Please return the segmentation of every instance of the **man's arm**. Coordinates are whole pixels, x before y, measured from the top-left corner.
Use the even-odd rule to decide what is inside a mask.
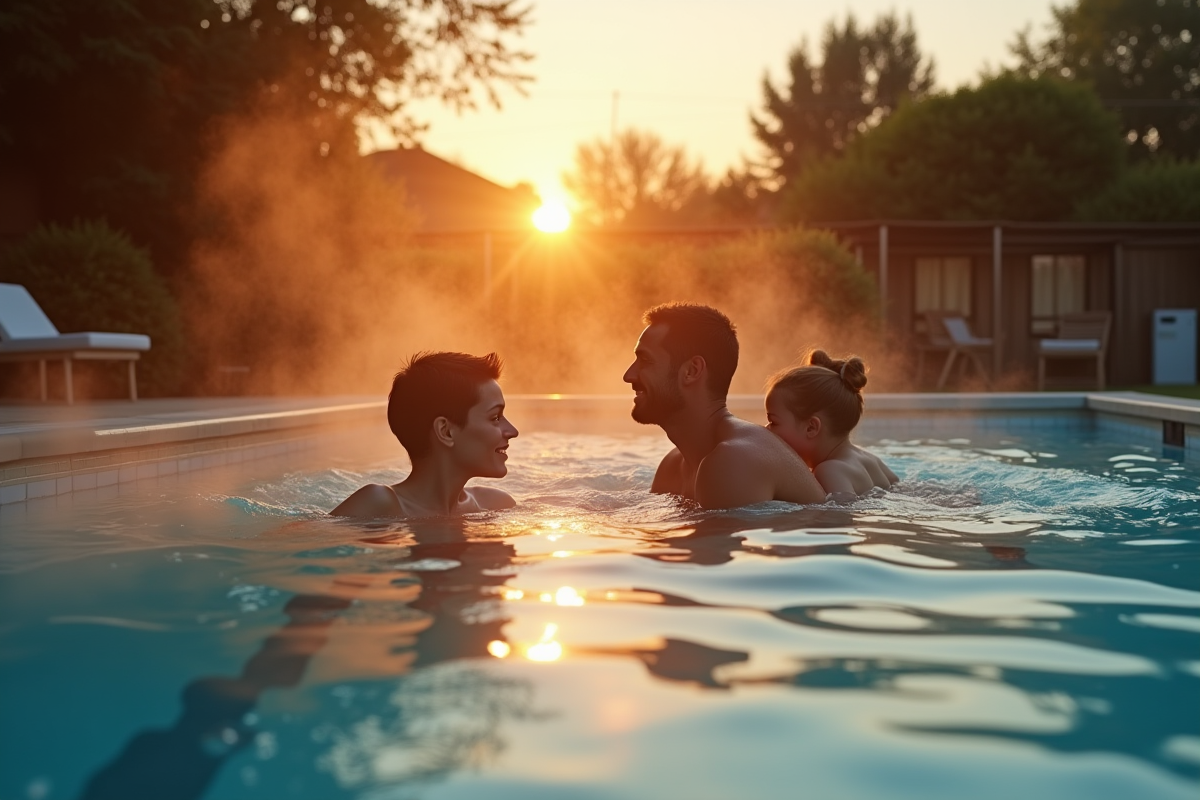
[[[403,510],[395,493],[389,486],[378,484],[368,484],[355,492],[330,512],[331,516],[351,517],[368,519],[403,516]]]
[[[696,500],[702,507],[712,509],[731,508],[775,500],[776,488],[776,477],[768,461],[750,447],[740,443],[722,442],[711,453],[705,457],[698,470],[696,478]]]
[[[683,494],[682,473],[683,457],[678,449],[674,448],[662,459],[654,477],[650,492],[663,494],[667,493]]]

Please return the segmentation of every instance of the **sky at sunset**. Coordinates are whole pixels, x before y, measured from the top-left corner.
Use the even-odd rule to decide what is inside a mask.
[[[852,11],[862,23],[872,23],[877,15],[892,9],[912,16],[922,51],[934,57],[938,88],[953,88],[976,80],[982,67],[1009,62],[1008,46],[1017,31],[1030,24],[1040,33],[1051,19],[1049,0],[910,0],[902,6],[886,0],[684,0],[534,0],[533,23],[523,41],[535,57],[528,70],[535,78],[525,97],[506,89],[501,111],[485,108],[459,116],[429,103],[414,107],[419,117],[432,125],[422,141],[427,149],[505,185],[531,181],[545,197],[565,197],[559,180],[580,141],[610,136],[614,91],[618,92],[617,124],[654,130],[668,142],[683,144],[715,176],[757,152],[747,115],[761,104],[761,78],[768,71],[778,86],[783,77],[788,53],[805,37],[814,53],[826,22]]]

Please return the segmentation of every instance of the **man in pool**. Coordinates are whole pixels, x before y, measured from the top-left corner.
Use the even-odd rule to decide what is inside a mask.
[[[452,352],[417,353],[394,378],[387,409],[388,426],[408,453],[413,469],[403,481],[394,485],[368,484],[355,492],[332,511],[331,515],[364,518],[415,518],[456,516],[466,513],[512,507],[516,503],[507,492],[489,487],[464,485],[473,477],[505,477],[508,444],[519,432],[504,416],[505,400],[498,382],[502,364],[495,352],[482,357]]]
[[[636,422],[660,425],[675,446],[661,461],[652,483],[651,492],[676,494],[694,500],[703,508],[729,508],[776,500],[798,503],[822,503],[827,495],[798,455],[767,429],[735,417],[726,406],[728,390],[737,365],[739,349],[734,324],[720,311],[703,305],[672,303],[654,307],[644,314],[645,325],[635,349],[635,359],[622,378],[635,392],[632,416]]]

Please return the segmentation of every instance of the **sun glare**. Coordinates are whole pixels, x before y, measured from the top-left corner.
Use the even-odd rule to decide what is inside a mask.
[[[532,218],[535,227],[540,231],[546,233],[559,233],[565,231],[570,226],[570,213],[562,202],[550,199],[535,211]]]

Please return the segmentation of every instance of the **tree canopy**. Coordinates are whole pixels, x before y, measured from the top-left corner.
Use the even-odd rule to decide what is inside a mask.
[[[528,12],[512,0],[120,0],[8,0],[0,10],[0,172],[35,197],[43,221],[104,217],[150,249],[157,265],[170,271],[184,262],[193,233],[187,218],[197,177],[212,143],[215,126],[232,115],[283,112],[300,122],[292,132],[324,155],[333,147],[357,148],[353,125],[366,117],[386,121],[401,135],[412,135],[421,127],[403,112],[408,101],[417,96],[436,96],[458,107],[473,106],[481,92],[495,101],[497,84],[521,85],[527,54],[510,46],[528,23]]]
[[[1037,42],[1030,31],[1021,32],[1012,48],[1019,61],[1018,71],[1032,77],[1051,75],[1090,84],[1106,104],[1118,111],[1135,159],[1160,153],[1188,159],[1200,156],[1200,3],[1192,0],[1077,0],[1072,4],[1054,8],[1051,30],[1045,38]]]
[[[848,15],[842,27],[831,21],[825,29],[821,44],[821,62],[815,63],[804,41],[789,56],[786,87],[778,90],[767,75],[763,80],[764,106],[762,116],[750,115],[754,134],[765,150],[771,181],[782,186],[822,159],[842,151],[858,136],[881,122],[906,98],[925,96],[934,84],[933,62],[921,55],[911,17],[902,22],[894,13],[881,16],[872,27],[861,28],[853,15]]]
[[[1166,158],[1161,158],[1136,164],[1124,170],[1116,180],[1096,195],[1083,198],[1076,209],[1075,217],[1083,221],[1124,222],[1200,222],[1200,161],[1179,162]]]
[[[791,188],[785,201],[788,217],[802,221],[874,218],[1060,220],[1070,217],[1077,202],[1101,190],[1120,174],[1124,153],[1115,117],[1104,109],[1088,87],[1051,79],[1029,79],[1003,74],[979,85],[902,106],[890,119],[852,143],[843,157],[828,160],[806,172]]]

